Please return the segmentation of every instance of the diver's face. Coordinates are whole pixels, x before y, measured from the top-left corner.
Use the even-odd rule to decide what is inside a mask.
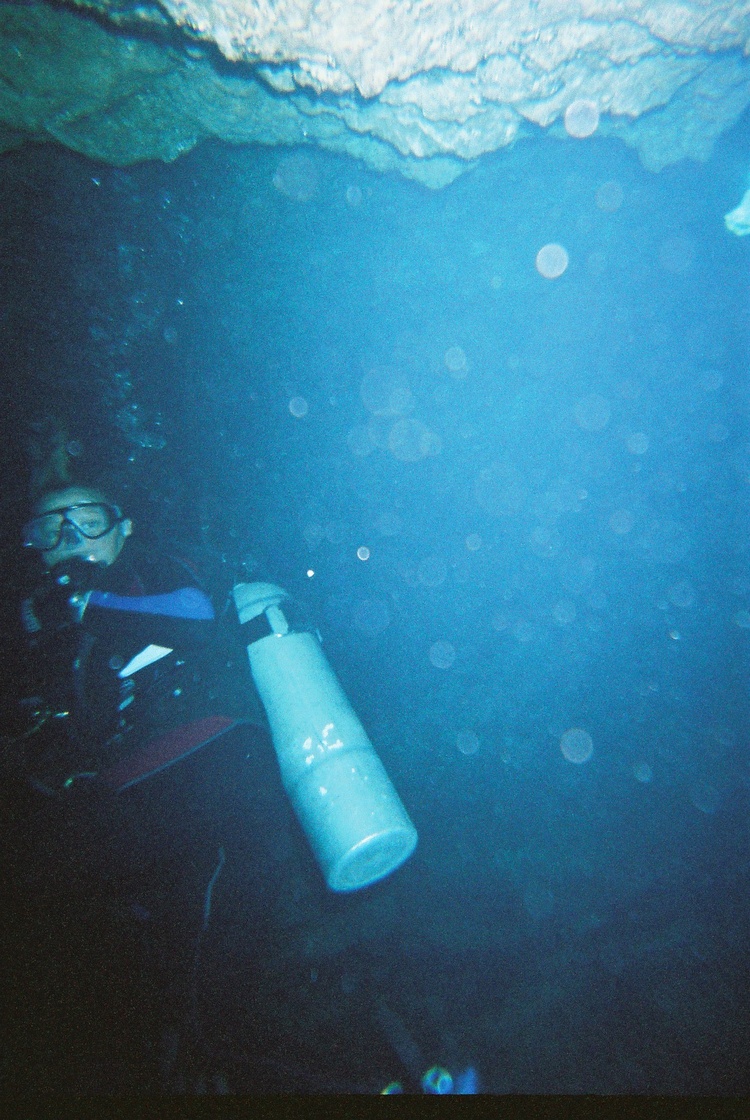
[[[78,558],[109,567],[118,558],[127,538],[132,532],[132,521],[126,518],[115,521],[107,531],[93,539],[86,536],[86,532],[98,533],[102,527],[100,521],[102,506],[109,508],[108,503],[102,503],[101,494],[84,488],[73,487],[46,495],[38,505],[36,511],[37,517],[59,510],[71,510],[69,517],[62,515],[59,540],[54,547],[41,551],[41,557],[48,570],[60,563],[74,558]]]

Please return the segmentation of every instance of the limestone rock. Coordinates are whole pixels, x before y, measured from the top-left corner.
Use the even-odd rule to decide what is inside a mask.
[[[395,170],[437,188],[451,181],[477,159],[541,128],[565,137],[563,114],[573,101],[585,99],[599,112],[599,134],[616,135],[637,149],[645,165],[655,170],[686,157],[705,161],[718,134],[735,122],[750,100],[750,0],[460,0],[411,0],[187,0],[80,0],[67,8],[36,3],[0,6],[0,143],[10,147],[22,137],[51,138],[97,158],[122,165],[146,158],[173,159],[206,137],[217,137],[232,143],[309,144],[350,155],[381,171]]]

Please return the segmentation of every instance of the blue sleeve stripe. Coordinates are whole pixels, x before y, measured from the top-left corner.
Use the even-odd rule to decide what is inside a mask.
[[[108,592],[92,591],[89,597],[87,607],[93,606],[110,610],[157,615],[186,619],[207,621],[215,618],[213,607],[207,595],[199,589],[192,587],[185,587],[166,594],[141,596],[124,596]]]

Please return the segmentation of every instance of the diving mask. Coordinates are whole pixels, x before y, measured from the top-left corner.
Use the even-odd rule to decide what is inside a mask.
[[[118,507],[104,503],[94,502],[85,502],[48,511],[32,519],[23,528],[23,542],[25,547],[32,547],[44,552],[55,550],[62,541],[74,545],[82,538],[89,540],[97,540],[107,535],[123,518],[122,512]]]

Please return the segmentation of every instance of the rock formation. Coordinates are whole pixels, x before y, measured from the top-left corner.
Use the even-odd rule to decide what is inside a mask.
[[[65,7],[34,3],[0,6],[0,142],[7,147],[27,139],[53,139],[99,159],[122,165],[148,158],[172,160],[207,136],[233,143],[307,144],[350,155],[381,171],[394,170],[433,187],[444,186],[482,156],[543,128],[577,143],[591,132],[615,136],[637,149],[645,166],[656,171],[683,158],[707,160],[716,137],[738,119],[750,100],[750,0],[460,0],[412,0],[160,0],[80,0]]]

